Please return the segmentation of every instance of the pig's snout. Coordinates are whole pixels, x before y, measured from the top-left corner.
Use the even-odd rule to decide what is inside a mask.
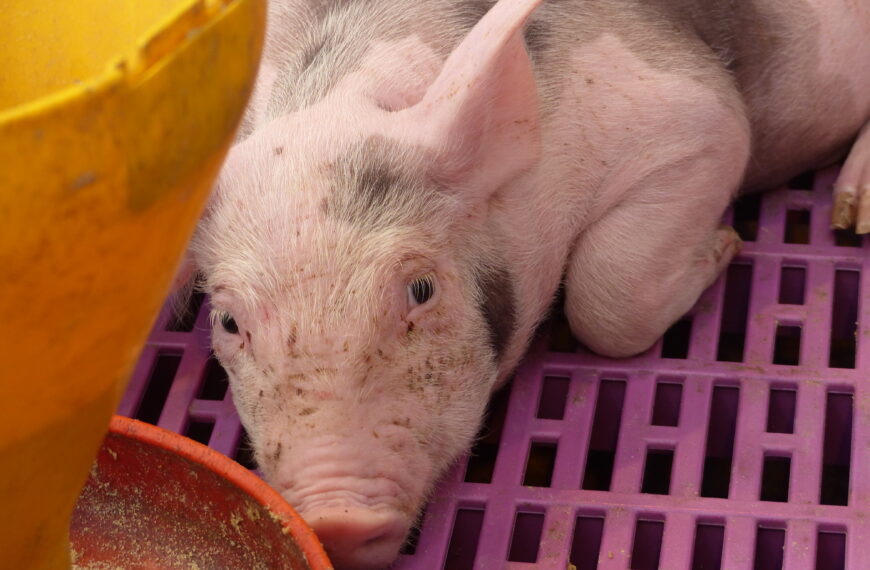
[[[341,569],[384,569],[395,559],[408,531],[408,521],[398,513],[374,510],[360,506],[335,504],[305,511],[302,515],[315,532],[325,547],[334,565]]]

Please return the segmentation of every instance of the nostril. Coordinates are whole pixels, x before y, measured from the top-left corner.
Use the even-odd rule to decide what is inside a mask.
[[[403,542],[410,523],[397,513],[370,510],[365,508],[326,507],[303,513],[303,516],[320,539],[337,568],[383,568],[395,558]]]

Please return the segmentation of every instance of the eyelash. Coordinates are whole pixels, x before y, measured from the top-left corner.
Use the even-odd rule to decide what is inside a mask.
[[[219,322],[224,331],[230,334],[238,334],[239,330],[238,325],[234,318],[227,311],[213,311],[210,316],[211,326],[214,330]]]
[[[408,285],[408,295],[410,304],[422,305],[429,301],[434,296],[436,284],[433,273],[427,273],[411,281]]]

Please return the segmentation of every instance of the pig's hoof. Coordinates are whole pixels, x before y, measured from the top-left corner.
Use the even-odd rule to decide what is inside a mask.
[[[863,234],[870,233],[870,180],[858,189],[852,186],[845,186],[835,187],[831,223],[832,229],[847,229],[854,226],[857,234]]]
[[[743,244],[742,240],[737,232],[730,226],[722,224],[719,227],[716,234],[714,249],[714,259],[718,267],[729,263],[731,259],[741,251]]]
[[[853,226],[856,220],[857,206],[857,192],[856,188],[849,186],[842,186],[840,187],[835,187],[833,205],[832,209],[831,224],[832,229],[847,229]]]
[[[870,232],[870,123],[867,123],[859,134],[841,170],[833,190],[833,203],[831,219],[831,225],[833,229],[847,229],[854,226],[857,234],[864,234]]]

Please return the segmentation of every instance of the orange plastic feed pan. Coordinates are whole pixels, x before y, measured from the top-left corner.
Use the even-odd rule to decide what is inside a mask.
[[[71,535],[74,566],[84,568],[267,568],[324,570],[332,567],[318,539],[297,513],[277,493],[251,472],[225,456],[193,440],[155,426],[116,415],[73,513]]]
[[[236,130],[253,85],[264,33],[265,0],[3,0],[0,4],[0,286],[0,314],[4,315],[0,343],[0,490],[0,568],[69,568],[68,520],[104,433]]]

